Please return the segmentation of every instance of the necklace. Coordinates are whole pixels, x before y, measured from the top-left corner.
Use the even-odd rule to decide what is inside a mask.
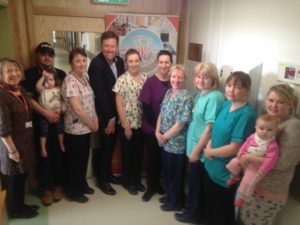
[[[71,71],[70,74],[71,74],[82,84],[86,86],[87,85],[85,80],[83,76],[78,75],[75,73]]]

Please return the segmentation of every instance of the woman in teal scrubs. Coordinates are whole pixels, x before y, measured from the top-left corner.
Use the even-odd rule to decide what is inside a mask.
[[[225,102],[213,126],[211,140],[204,150],[205,158],[206,156],[205,165],[206,173],[205,178],[206,215],[207,225],[234,225],[234,199],[237,186],[233,185],[229,187],[226,182],[230,176],[230,172],[227,170],[226,165],[237,153],[241,145],[254,130],[256,116],[256,112],[248,102],[250,92],[251,80],[248,74],[241,72],[233,72],[226,81],[225,93],[228,101]]]

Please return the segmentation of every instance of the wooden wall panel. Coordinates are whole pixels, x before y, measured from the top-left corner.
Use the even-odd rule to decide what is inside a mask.
[[[56,16],[34,16],[34,25],[36,29],[35,33],[37,42],[37,44],[42,41],[47,41],[51,43],[52,41],[51,37],[52,33],[50,33],[54,30],[59,31],[75,31],[98,32],[103,32],[105,28],[104,25],[104,20],[100,18],[99,19],[93,18],[66,17]]]
[[[104,19],[105,13],[130,13],[153,14],[176,15],[180,16],[180,29],[178,41],[178,53],[177,58],[179,63],[183,63],[185,49],[186,23],[187,19],[186,17],[188,0],[130,0],[128,5],[104,4],[94,4],[89,0],[9,0],[12,24],[15,24],[13,30],[13,39],[16,58],[22,62],[27,67],[34,65],[34,60],[32,52],[37,44],[43,41],[51,41],[51,31],[56,30],[98,32],[104,32]]]
[[[8,6],[10,14],[12,29],[12,35],[15,57],[21,64],[25,66],[25,67],[31,63],[30,60],[28,48],[28,41],[26,33],[27,33],[26,28],[27,26],[25,18],[24,2],[22,1],[14,0],[10,0]]]
[[[110,12],[110,13],[114,12],[147,13],[151,12],[156,14],[163,13],[167,13],[168,8],[166,7],[169,1],[175,2],[172,0],[129,0],[129,4],[105,4],[101,3],[95,4],[90,0],[51,0],[53,1],[45,0],[32,0],[34,5],[34,6],[53,7],[75,8],[79,8],[83,10],[98,10],[101,12]]]

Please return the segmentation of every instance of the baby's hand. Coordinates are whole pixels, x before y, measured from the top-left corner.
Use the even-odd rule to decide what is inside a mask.
[[[47,78],[47,71],[45,70],[43,70],[42,75],[44,78]]]

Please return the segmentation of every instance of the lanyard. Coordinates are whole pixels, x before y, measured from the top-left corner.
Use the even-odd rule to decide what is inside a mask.
[[[24,108],[26,112],[27,117],[27,121],[29,121],[29,108],[27,103],[21,91],[20,90],[22,101],[18,96],[20,95],[15,94],[13,91],[9,90],[8,90],[18,101]],[[5,88],[1,83],[0,86],[1,87]]]
[[[29,108],[27,103],[22,93],[21,92],[20,98],[21,96],[22,100],[19,98],[20,97],[13,92],[11,90],[10,92],[18,101],[24,108],[26,112],[27,117],[27,121],[29,121]]]

